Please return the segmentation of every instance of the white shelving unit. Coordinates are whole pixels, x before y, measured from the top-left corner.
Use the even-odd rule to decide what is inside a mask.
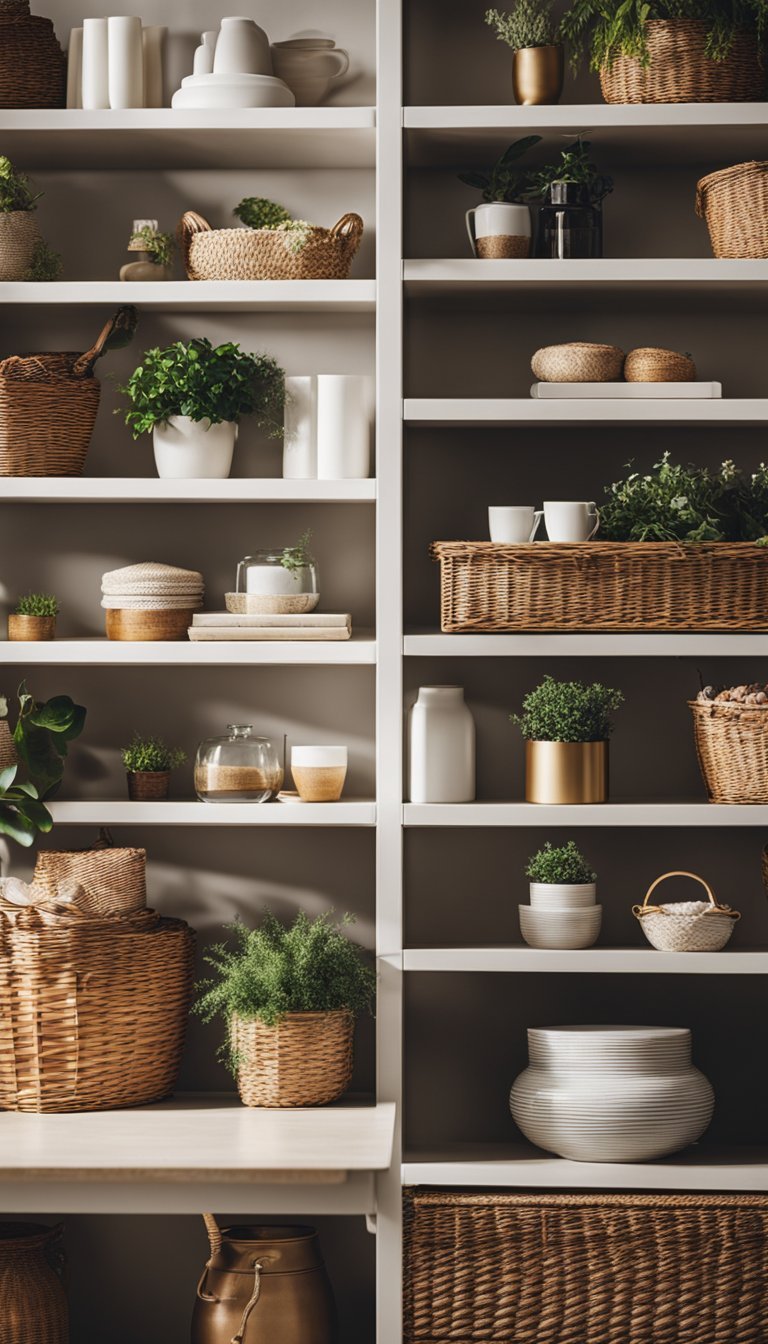
[[[684,657],[704,659],[723,657],[764,657],[768,655],[768,634],[592,634],[588,633],[486,634],[444,634],[432,632],[405,634],[403,643],[404,654],[409,657]]]
[[[318,280],[276,281],[196,281],[172,280],[161,284],[134,282],[128,286],[118,281],[65,281],[45,283],[0,283],[0,305],[80,308],[97,305],[103,308],[116,307],[129,300],[142,310],[161,313],[243,313],[260,312],[371,313],[375,311],[376,289],[375,281],[350,279],[341,281]]]
[[[6,665],[79,666],[125,667],[130,666],[243,666],[291,664],[298,665],[374,665],[376,661],[376,643],[372,638],[357,634],[345,641],[204,641],[198,642],[114,641],[96,638],[45,642],[0,641],[0,661]]]
[[[609,974],[768,975],[768,950],[755,951],[741,950],[710,953],[661,953],[649,948],[593,948],[576,951],[535,949],[527,947],[460,947],[456,948],[426,948],[406,949],[403,954],[403,970],[417,972],[504,973]]]
[[[406,295],[415,298],[451,295],[458,300],[466,296],[492,295],[513,290],[517,293],[582,289],[586,298],[589,292],[631,293],[640,289],[675,294],[706,290],[712,297],[739,295],[756,297],[768,288],[768,261],[675,258],[665,259],[634,257],[623,260],[543,260],[410,259],[403,262],[403,274]]]
[[[517,398],[513,399],[409,399],[404,402],[404,420],[414,424],[438,426],[449,424],[473,426],[492,425],[512,425],[539,426],[583,424],[673,424],[710,425],[765,424],[768,420],[768,399],[640,400],[635,401],[564,399],[560,401]]]
[[[105,799],[90,801],[54,801],[48,805],[55,824],[106,827],[122,825],[152,826],[255,827],[270,826],[293,827],[320,826],[342,827],[351,826],[374,826],[376,821],[376,806],[374,801],[346,799],[333,806],[319,803],[273,803],[269,805],[238,804],[216,805],[190,800],[155,802],[114,801]]]
[[[282,478],[190,479],[169,480],[138,477],[82,477],[74,478],[52,477],[0,479],[0,502],[64,504],[146,503],[167,504],[198,503],[282,503],[376,503],[376,480],[287,480]]]
[[[404,804],[403,823],[408,827],[503,827],[514,826],[537,827],[715,827],[766,827],[766,808],[762,805],[737,805],[709,804],[705,802],[646,801],[640,802],[612,802],[596,805],[551,805],[520,802],[478,802],[463,804]]]

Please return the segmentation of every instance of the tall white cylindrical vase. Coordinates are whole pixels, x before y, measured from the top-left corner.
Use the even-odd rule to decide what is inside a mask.
[[[283,464],[283,479],[317,479],[317,391],[318,381],[316,375],[286,377],[285,384],[286,396],[284,416]]]
[[[420,687],[417,700],[410,710],[408,729],[408,798],[413,803],[454,803],[474,801],[476,791],[476,735],[474,719],[464,700],[464,688],[453,686]]]
[[[121,16],[108,18],[109,106],[113,109],[139,108],[144,106],[144,63],[141,18]]]
[[[67,85],[66,104],[68,109],[75,109],[82,108],[82,70],[83,28],[71,28],[67,57]]]
[[[164,47],[168,29],[162,26],[148,26],[142,28],[143,68],[144,106],[148,108],[159,108],[164,106]]]
[[[364,479],[370,476],[373,405],[372,380],[365,375],[337,374],[318,374],[317,413],[317,475],[319,479]]]
[[[92,110],[109,109],[108,24],[107,18],[85,18],[83,22],[82,55],[82,108]]]

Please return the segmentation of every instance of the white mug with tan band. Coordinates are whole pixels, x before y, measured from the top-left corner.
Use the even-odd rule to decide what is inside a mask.
[[[501,259],[526,258],[530,255],[531,233],[531,219],[529,206],[503,202],[493,202],[480,205],[466,212],[466,225],[473,253],[477,257],[485,259]]]
[[[347,770],[347,746],[304,745],[291,747],[291,770],[298,794],[303,802],[324,802],[337,801],[341,797]]]
[[[546,528],[549,541],[563,543],[577,543],[587,541],[593,538],[597,532],[600,524],[599,512],[595,502],[557,501],[544,501],[543,508]]]

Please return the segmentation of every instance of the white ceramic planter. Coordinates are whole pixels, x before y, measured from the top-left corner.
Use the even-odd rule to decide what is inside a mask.
[[[585,908],[557,909],[519,905],[520,928],[523,939],[531,947],[542,949],[581,950],[593,945],[599,936],[602,918],[602,906],[593,904]]]
[[[531,882],[529,886],[531,907],[553,910],[571,910],[594,906],[596,899],[596,883],[570,884],[550,884]]]
[[[158,476],[164,479],[197,478],[222,479],[229,476],[239,426],[233,422],[212,423],[208,420],[194,421],[188,416],[173,416],[166,422],[156,425],[153,430],[153,441],[155,460]]]
[[[466,225],[474,256],[487,259],[524,258],[529,256],[531,240],[531,219],[529,206],[502,202],[494,202],[481,205],[466,212]]]
[[[317,479],[317,375],[285,377],[286,398],[284,414],[283,475],[284,479]]]
[[[410,710],[408,730],[409,766],[408,796],[413,803],[444,803],[473,801],[475,797],[475,722],[465,702],[463,688],[454,686],[435,686],[419,688],[417,701]]]

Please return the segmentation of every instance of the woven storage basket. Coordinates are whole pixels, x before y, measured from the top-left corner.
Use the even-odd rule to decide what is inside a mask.
[[[621,379],[625,353],[615,346],[577,342],[563,344],[545,347],[536,351],[531,360],[532,373],[543,382],[601,382]]]
[[[750,161],[710,174],[698,181],[696,195],[696,212],[706,222],[714,255],[718,258],[762,259],[768,257],[768,161]]]
[[[45,108],[63,108],[65,104],[65,57],[56,38],[52,22],[45,18],[31,15],[28,0],[0,0],[0,107],[14,109]]]
[[[683,103],[757,101],[763,98],[767,74],[760,62],[756,34],[750,30],[738,30],[728,56],[721,62],[711,61],[705,53],[709,24],[698,19],[649,20],[644,26],[650,57],[649,64],[644,67],[635,59],[620,54],[609,67],[600,70],[601,93],[607,103]]]
[[[652,946],[661,951],[701,952],[722,950],[730,939],[735,923],[740,917],[739,913],[718,904],[708,883],[694,873],[676,871],[663,874],[652,883],[641,905],[633,905],[633,912]],[[706,889],[708,902],[678,902],[665,905],[648,905],[649,899],[659,884],[671,877],[688,877],[700,883]]]
[[[160,918],[151,911],[109,919],[89,918],[75,907],[38,906],[0,910],[0,1108],[29,1112],[71,1112],[139,1105],[158,1100],[172,1093],[178,1073],[192,991],[193,932],[185,922]]]
[[[93,375],[81,377],[71,376],[72,365],[79,357],[79,353],[11,357],[0,364],[0,476],[76,476],[82,473],[99,406],[100,383]]]
[[[0,213],[0,282],[12,282],[25,280],[32,261],[35,246],[40,236],[35,214],[29,211],[14,211],[7,213]],[[2,26],[0,22],[0,40],[2,40]]]
[[[238,1056],[238,1089],[244,1105],[278,1108],[322,1105],[336,1100],[348,1087],[352,1075],[354,1018],[350,1011],[341,1011],[288,1013],[276,1026],[267,1026],[258,1019],[247,1020],[232,1018],[232,1045]]]
[[[624,377],[627,382],[670,382],[695,381],[697,376],[695,363],[689,356],[673,351],[660,348],[644,347],[629,351],[624,364]]]
[[[632,1344],[766,1344],[768,1337],[768,1196],[761,1194],[522,1194],[406,1189],[404,1197],[405,1269],[404,1344]]]
[[[54,901],[61,888],[79,886],[83,889],[87,913],[103,917],[131,914],[146,909],[146,850],[126,847],[114,847],[100,844],[90,849],[69,851],[38,851],[33,880],[35,887],[44,891],[50,901]]]
[[[61,1244],[63,1225],[48,1226],[34,1223],[15,1223],[1,1222],[0,1227],[0,1344],[66,1344],[69,1338],[67,1298],[63,1282],[64,1255]]]
[[[706,703],[691,701],[697,757],[710,801],[718,803],[753,804],[768,804],[768,706],[746,706],[731,702]]]
[[[457,541],[432,543],[431,554],[441,562],[441,627],[442,631],[607,630],[619,631],[654,630],[765,630],[768,625],[768,549],[751,543],[659,543],[589,542],[574,544],[539,542],[520,545]]]
[[[191,280],[301,280],[324,279],[342,280],[348,278],[352,262],[362,239],[364,225],[361,216],[351,213],[346,214],[330,229],[313,227],[305,244],[298,253],[290,250],[292,235],[285,231],[240,229],[213,230],[204,218],[194,212],[186,212],[180,223],[181,242],[187,276]]]

